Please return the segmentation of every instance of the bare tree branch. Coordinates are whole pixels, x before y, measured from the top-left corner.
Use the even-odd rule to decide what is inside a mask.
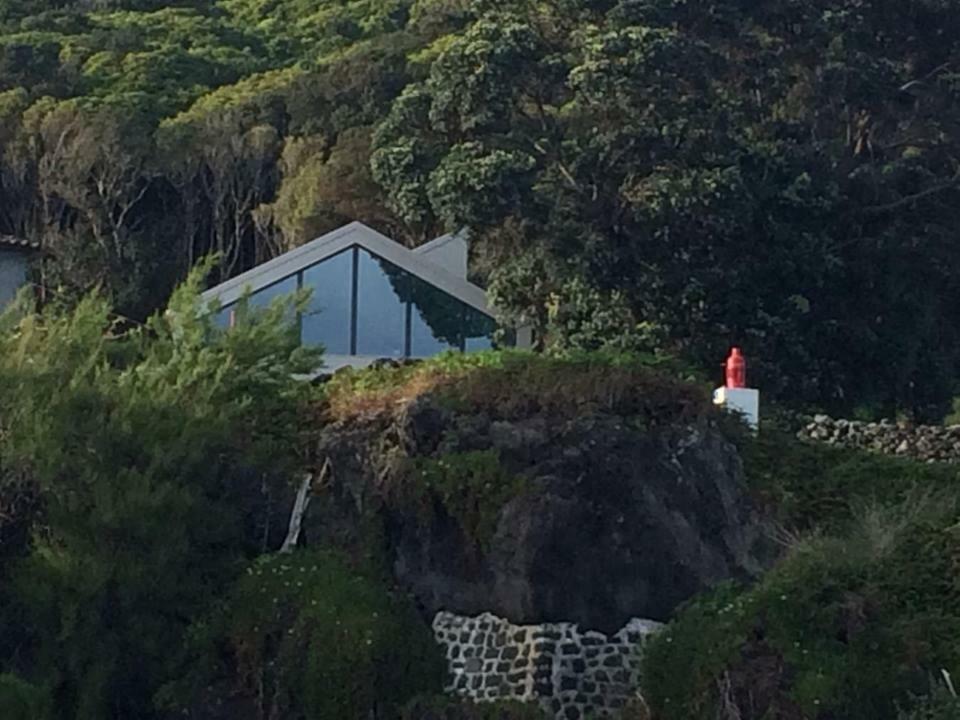
[[[899,200],[885,204],[867,207],[863,209],[863,213],[869,215],[875,215],[893,211],[914,203],[924,198],[958,187],[960,184],[960,173],[953,176],[950,180],[930,187],[918,193],[901,198]]]

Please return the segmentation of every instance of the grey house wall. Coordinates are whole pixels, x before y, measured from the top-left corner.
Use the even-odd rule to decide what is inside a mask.
[[[0,249],[0,306],[6,305],[14,298],[18,290],[28,281],[28,254],[22,251],[13,249]]]
[[[413,250],[417,254],[459,278],[466,279],[468,272],[468,246],[465,236],[452,234],[437,238]]]

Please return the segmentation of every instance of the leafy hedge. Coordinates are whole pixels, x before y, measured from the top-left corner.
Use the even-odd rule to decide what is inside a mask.
[[[698,598],[680,610],[668,629],[653,642],[645,660],[645,690],[655,718],[662,720],[688,720],[736,710],[744,718],[842,718],[846,720],[880,720],[897,717],[898,708],[909,717],[943,717],[943,702],[927,712],[919,699],[930,689],[929,676],[944,669],[955,676],[960,672],[960,516],[956,469],[805,445],[776,434],[742,442],[749,482],[778,517],[787,550],[784,559],[752,588],[727,585]]]
[[[229,592],[221,610],[210,623],[196,626],[194,662],[183,669],[185,681],[167,687],[163,694],[168,706],[181,709],[192,702],[201,688],[229,676],[229,685],[240,685],[242,695],[254,700],[261,717],[281,717],[287,720],[326,720],[330,718],[360,718],[394,712],[415,694],[439,691],[445,667],[430,631],[405,596],[393,592],[377,574],[355,568],[343,556],[331,551],[299,551],[289,554],[277,554],[257,559]]]
[[[15,545],[0,552],[0,671],[24,679],[14,697],[9,680],[0,694],[0,718],[17,717],[29,686],[48,691],[57,717],[84,720],[114,717],[152,718],[154,692],[176,672],[171,662],[192,621],[208,612],[220,588],[231,582],[266,539],[249,528],[265,515],[262,486],[277,488],[298,463],[298,422],[309,388],[292,377],[317,363],[317,353],[295,346],[282,319],[290,301],[246,318],[230,331],[219,331],[200,308],[199,288],[203,267],[174,296],[166,313],[153,317],[145,327],[120,324],[103,298],[93,295],[68,312],[50,306],[40,315],[14,307],[0,316],[0,493],[14,518],[0,512],[0,538]]]

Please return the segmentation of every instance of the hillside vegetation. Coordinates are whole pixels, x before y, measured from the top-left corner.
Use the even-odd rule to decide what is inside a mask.
[[[222,279],[352,219],[362,220],[412,246],[451,228],[471,228],[477,276],[488,282],[505,316],[534,322],[550,346],[668,351],[712,368],[732,341],[744,345],[757,381],[770,395],[837,413],[943,415],[954,392],[958,353],[958,151],[957,66],[960,23],[951,0],[778,0],[761,4],[744,0],[272,0],[109,0],[69,3],[52,0],[6,0],[0,11],[0,231],[39,240],[49,251],[42,276],[48,292],[71,298],[99,283],[108,290],[122,313],[143,319],[201,255],[220,253],[212,280]]]
[[[406,720],[535,717],[531,707],[493,706],[484,709],[436,698],[443,675],[427,625],[391,571],[384,544],[386,527],[364,521],[349,529],[356,542],[335,547],[316,544],[277,556],[293,501],[290,478],[316,469],[315,440],[328,422],[354,437],[378,414],[394,414],[426,395],[449,413],[503,427],[540,415],[577,429],[577,417],[610,418],[609,429],[662,439],[710,416],[705,386],[673,362],[628,354],[587,353],[561,358],[522,353],[449,354],[419,365],[347,373],[318,388],[290,377],[317,362],[316,354],[295,348],[281,321],[291,299],[244,317],[236,328],[222,332],[197,312],[199,272],[145,328],[119,324],[104,301],[92,296],[70,310],[50,307],[41,316],[15,308],[4,314],[0,370],[0,716],[14,720],[100,720],[110,718],[216,717],[214,707],[244,718],[386,717]],[[924,464],[803,445],[771,428],[757,439],[714,417],[746,462],[746,490],[777,524],[784,559],[753,585],[726,585],[686,603],[648,653],[644,692],[654,719],[748,718],[889,719],[956,717],[956,703],[940,676],[960,674],[956,640],[959,624],[956,467]],[[494,452],[441,452],[439,460],[411,457],[401,499],[450,517],[482,553],[500,508],[528,491],[517,464],[532,445],[516,447],[512,466]],[[396,440],[387,426],[368,440],[388,450]],[[578,489],[591,505],[604,479]],[[605,440],[598,424],[582,447]],[[338,492],[320,485],[316,503]]]
[[[948,685],[960,672],[957,636],[960,627],[960,517],[956,496],[960,475],[955,466],[934,465],[801,445],[783,435],[766,435],[758,441],[743,439],[748,480],[757,496],[770,504],[779,520],[784,558],[753,587],[727,586],[698,598],[682,608],[666,633],[657,639],[646,660],[648,698],[655,718],[673,719],[717,717],[862,720],[885,718],[951,718],[960,717],[960,703]]]
[[[960,390],[960,13],[952,0],[0,0],[0,232],[40,243],[34,290],[0,315],[0,717],[4,720],[267,720],[528,720],[540,712],[512,704],[479,707],[439,695],[444,672],[414,580],[487,607],[497,595],[468,574],[484,563],[508,504],[525,532],[501,533],[495,560],[526,582],[506,586],[503,608],[544,577],[536,561],[552,552],[550,604],[522,606],[532,615],[576,610],[598,626],[618,625],[642,594],[652,607],[669,593],[647,591],[663,578],[677,590],[654,615],[669,622],[645,658],[643,720],[957,720],[960,716],[960,511],[957,468],[803,444],[768,424],[757,438],[713,410],[708,393],[730,344],[743,347],[766,408],[939,422]],[[201,290],[354,219],[413,247],[446,231],[469,229],[473,279],[485,285],[504,322],[533,325],[540,353],[494,352],[344,373],[324,384],[293,379],[316,369],[323,350],[298,348],[284,324],[294,296],[218,330],[199,301]],[[280,555],[298,486],[311,477],[316,517],[339,503],[360,521],[305,529],[299,547]],[[341,432],[342,471],[373,494],[334,493],[319,448],[326,430]],[[391,565],[391,531],[412,562]],[[410,408],[423,410],[424,435],[410,428]],[[389,500],[403,506],[380,516],[367,511]],[[591,579],[568,593],[570,571]],[[522,543],[529,562],[507,562]]]

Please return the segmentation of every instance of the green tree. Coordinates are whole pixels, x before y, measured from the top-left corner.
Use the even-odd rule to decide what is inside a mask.
[[[805,3],[673,2],[609,3],[557,0],[512,6],[478,3],[479,18],[445,44],[430,65],[428,78],[407,87],[379,129],[372,167],[398,213],[412,223],[438,218],[451,229],[468,223],[508,309],[542,321],[549,299],[577,277],[601,294],[622,294],[633,319],[665,330],[665,348],[712,366],[732,342],[743,345],[754,360],[755,381],[777,396],[845,412],[855,401],[936,418],[942,412],[957,370],[957,245],[947,238],[957,204],[955,94],[949,67],[959,48],[948,31],[958,20],[944,3],[917,1],[891,8],[840,0]],[[547,275],[534,295],[520,283],[499,279],[531,252]]]
[[[279,483],[298,464],[298,419],[306,387],[291,376],[316,366],[316,354],[298,347],[283,321],[289,301],[277,303],[264,313],[246,313],[236,329],[218,331],[196,299],[204,267],[174,294],[167,310],[141,327],[115,320],[103,298],[90,295],[69,312],[49,308],[40,316],[9,311],[2,318],[0,472],[3,494],[30,491],[37,497],[29,543],[0,567],[0,668],[49,689],[58,718],[151,717],[153,694],[168,677],[175,651],[192,619],[206,612],[217,593],[261,546],[249,533],[250,514],[258,511],[259,487],[265,482]]]

